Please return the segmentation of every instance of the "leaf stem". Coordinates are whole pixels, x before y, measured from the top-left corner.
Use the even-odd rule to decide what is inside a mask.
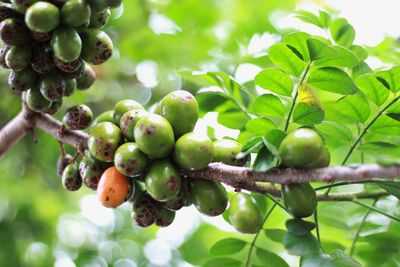
[[[353,201],[352,202],[359,205],[369,209],[385,216],[397,222],[400,222],[400,218],[398,218],[385,212],[374,207],[363,203],[357,200],[358,199],[353,199]]]
[[[295,105],[298,97],[298,90],[302,85],[304,82],[307,76],[312,64],[311,60],[307,65],[305,70],[300,78],[299,83],[295,91],[295,95],[294,95],[292,103],[286,120],[284,130],[286,132],[289,126],[291,117],[294,110]]]
[[[352,242],[350,249],[350,251],[349,255],[352,257],[355,251],[355,247],[356,243],[357,242],[361,231],[368,217],[372,210],[370,208],[365,214],[361,221],[359,226],[358,227],[355,235]],[[375,199],[372,205],[372,207],[374,207],[379,199]]]
[[[277,205],[277,203],[274,203],[274,204],[269,210],[265,216],[262,224],[255,235],[249,249],[245,265],[245,267],[249,267],[251,262],[250,262],[253,249],[254,249],[256,241],[260,233],[263,228],[263,226],[268,218],[270,216]]]

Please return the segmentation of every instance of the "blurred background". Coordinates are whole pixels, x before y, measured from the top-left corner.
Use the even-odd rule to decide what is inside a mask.
[[[399,60],[396,40],[400,33],[399,0],[352,0],[300,1],[295,0],[279,1],[251,0],[125,0],[123,7],[113,11],[112,19],[105,30],[112,38],[115,48],[113,58],[103,65],[96,68],[98,79],[90,90],[77,93],[64,101],[64,108],[54,116],[60,118],[67,107],[84,102],[91,107],[96,115],[113,107],[116,101],[126,98],[135,99],[150,108],[160,98],[171,91],[183,88],[194,93],[199,88],[195,85],[184,81],[179,74],[182,70],[222,70],[232,75],[240,82],[245,84],[251,81],[258,72],[270,64],[266,56],[266,49],[279,40],[279,35],[295,28],[318,34],[318,29],[299,21],[291,15],[294,10],[303,9],[311,11],[322,9],[346,17],[356,30],[356,44],[365,45],[372,55],[368,62],[374,68],[390,65]],[[201,266],[209,256],[209,248],[218,240],[231,235],[251,241],[252,236],[238,234],[221,218],[208,218],[199,215],[192,206],[177,213],[177,218],[171,226],[165,229],[154,227],[144,230],[132,225],[130,217],[131,205],[124,205],[116,210],[106,209],[100,205],[93,191],[86,188],[73,193],[64,190],[56,173],[56,162],[60,152],[58,143],[48,135],[38,130],[26,137],[0,159],[0,266],[53,266],[62,267],[83,266],[87,267],[104,266],[126,267],[145,266]],[[371,215],[365,228],[365,236],[360,239],[360,248],[356,254],[356,258],[373,266],[399,255],[400,239],[399,226],[390,224],[388,219],[379,215]],[[319,208],[321,228],[325,240],[324,247],[328,249],[348,247],[365,210],[350,204],[323,204]],[[2,70],[0,74],[0,126],[4,124],[20,111],[19,97],[11,94],[7,87],[8,71]],[[290,262],[296,265],[296,259],[286,254],[280,244],[261,234],[258,243],[278,253]],[[229,135],[235,137],[237,132],[217,125],[213,114],[208,114],[198,128],[205,131],[205,124],[212,125],[216,130],[217,136]],[[265,225],[271,228],[283,228],[287,215],[277,210]],[[383,209],[393,209],[398,203],[392,200],[379,202]],[[400,266],[400,259],[393,263],[386,266]],[[246,257],[244,252],[236,257]]]

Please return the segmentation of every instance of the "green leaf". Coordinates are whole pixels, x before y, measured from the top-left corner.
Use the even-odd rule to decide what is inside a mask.
[[[367,51],[361,46],[357,45],[352,45],[349,49],[357,56],[360,62],[365,60],[366,58],[367,60],[368,55]]]
[[[256,254],[257,256],[263,264],[263,266],[268,267],[289,267],[285,260],[275,253],[264,249],[258,248],[257,247]]]
[[[262,146],[263,142],[261,137],[257,136],[255,136],[251,138],[242,146],[242,152],[245,152],[249,150],[253,150],[252,151]]]
[[[279,95],[287,96],[291,96],[293,88],[293,84],[289,76],[281,70],[272,68],[269,68],[262,71],[256,75],[255,80],[255,84],[263,88]]]
[[[379,155],[398,155],[400,154],[400,150],[399,146],[390,143],[384,142],[367,142],[369,143],[364,143],[358,146],[357,149],[358,151],[369,154],[381,156]],[[376,152],[379,151],[379,153]]]
[[[245,247],[247,243],[244,241],[239,239],[233,238],[228,238],[217,241],[211,248],[209,253],[213,255],[213,256],[217,256],[234,254],[239,252]]]
[[[352,75],[353,79],[354,79],[359,76],[370,73],[373,73],[373,71],[366,62],[362,62],[356,66],[352,69]]]
[[[348,67],[350,68],[355,66],[359,64],[361,61],[354,52],[348,49],[348,48],[337,46],[332,47],[337,51],[336,58],[335,58],[325,61],[326,62],[322,65],[328,66],[339,67]]]
[[[342,250],[336,249],[331,252],[331,257],[336,267],[362,267],[362,265],[353,258],[350,256],[344,253]]]
[[[394,93],[398,92],[400,89],[400,66],[396,66],[388,70],[377,72],[376,75],[378,79],[383,79],[389,87],[390,90]]]
[[[319,11],[319,18],[320,24],[322,28],[328,28],[330,24],[331,20],[331,16],[326,11],[320,10]]]
[[[400,122],[393,119],[388,116],[384,115],[384,116],[379,117],[372,126],[371,125],[370,131],[381,134],[389,136],[399,136],[400,130]]]
[[[214,71],[212,72],[208,72],[207,74],[214,77],[215,80],[219,81],[219,86],[224,89],[228,91],[229,95],[233,96],[236,100],[243,104],[247,103],[248,93],[238,82],[234,80],[234,78],[227,74],[223,72],[218,72]]]
[[[325,121],[315,127],[325,136],[328,136],[333,137],[336,139],[344,140],[342,141],[349,143],[354,140],[353,139],[353,135],[350,129],[346,126],[340,123],[335,122],[331,121]]]
[[[263,231],[267,237],[268,238],[275,242],[280,243],[282,243],[283,238],[287,231],[280,229],[267,229]]]
[[[293,122],[295,122],[302,125],[314,125],[319,123],[323,121],[324,117],[324,111],[319,108],[318,106],[310,105],[303,103],[298,103],[295,108],[293,114]]]
[[[288,231],[290,233],[294,235],[299,236],[305,235],[311,232],[316,226],[316,224],[315,223],[302,220],[303,219],[293,218],[295,219],[291,219],[287,220],[285,224]]]
[[[283,240],[283,244],[284,246],[290,254],[294,255],[303,256],[316,254],[320,253],[320,249],[318,241],[311,233],[305,234],[307,235],[297,236],[292,234],[288,232],[284,235]]]
[[[376,184],[386,191],[390,194],[394,196],[399,199],[400,199],[400,182],[392,181],[386,181],[376,180],[375,179],[374,184]]]
[[[336,107],[337,111],[346,116],[359,122],[364,122],[369,118],[370,112],[370,108],[368,103],[366,99],[363,97],[357,94],[353,95],[346,96],[338,100]]]
[[[337,267],[334,263],[333,259],[327,255],[325,254],[315,254],[317,255],[312,255],[306,256],[301,258],[300,263],[300,267],[322,267],[320,266],[327,267]]]
[[[270,94],[263,94],[256,98],[252,104],[250,105],[249,109],[251,112],[260,116],[272,116],[283,117],[285,114],[285,108],[280,98],[274,95]]]
[[[207,125],[207,134],[210,139],[214,141],[216,140],[215,133],[215,129],[212,127]]]
[[[269,48],[269,57],[274,64],[283,70],[299,78],[305,67],[305,63],[299,58],[296,55],[286,44],[282,43],[277,43]]]
[[[285,36],[284,35],[283,42],[285,43],[289,46],[294,48],[300,53],[302,57],[300,58],[304,61],[308,61],[310,58],[307,45],[307,39],[310,38],[310,35],[304,32],[292,32],[294,33],[290,33]]]
[[[397,121],[400,121],[400,113],[386,113],[386,115],[393,119]]]
[[[268,205],[268,198],[261,194],[252,192],[251,191],[251,195],[257,203],[263,215],[264,216],[265,216],[268,210],[267,211]]]
[[[206,114],[207,112],[212,111],[223,104],[228,101],[228,100],[227,96],[223,93],[221,89],[217,87],[212,87],[215,89],[205,90],[199,90],[198,94],[196,94],[196,99],[199,105],[201,113],[199,114],[202,116]]]
[[[275,167],[275,157],[264,145],[258,153],[254,163],[253,166],[253,170],[256,172],[264,172],[269,170],[274,167]]]
[[[274,129],[270,131],[269,131],[265,137],[264,136],[263,141],[266,147],[275,155],[279,154],[278,153],[279,147],[284,138],[285,138],[286,134],[284,131],[278,129]]]
[[[387,99],[389,95],[389,92],[385,86],[372,74],[366,74],[356,78],[355,83],[356,81],[356,84],[363,93],[376,104],[379,106],[383,104]]]
[[[330,23],[331,19],[330,15],[327,12],[319,10],[319,16],[316,15],[311,12],[303,10],[300,11],[297,11],[295,16],[304,22],[315,25],[316,26],[325,29],[323,28],[328,28]]]
[[[220,84],[219,80],[214,76],[210,75],[206,72],[192,71],[182,71],[178,73],[186,80],[199,85],[204,86],[219,86]]]
[[[214,258],[208,261],[204,264],[204,267],[237,267],[241,265],[242,263],[242,262],[235,259],[224,257],[220,257],[222,258]]]
[[[306,41],[307,45],[308,51],[310,55],[310,59],[317,62],[315,63],[318,64],[318,60],[322,60],[327,59],[325,58],[331,59],[335,57],[337,53],[335,49],[328,44],[316,38],[310,38]]]
[[[352,94],[356,92],[356,87],[351,78],[343,71],[339,69],[331,67],[326,67],[324,68],[316,69],[311,72],[307,82],[311,85],[319,89],[339,94],[345,95]]]
[[[265,136],[269,131],[275,128],[276,128],[276,126],[271,120],[264,118],[256,118],[248,121],[248,122],[246,125],[246,129],[250,132],[261,136]]]
[[[246,113],[239,111],[236,111],[232,112],[220,113],[218,116],[218,122],[223,125],[227,127],[240,130],[243,129],[249,120],[249,118]]]
[[[346,19],[342,18],[338,18],[331,23],[330,28],[330,32],[333,39],[337,44],[347,47],[351,46],[355,38],[355,32],[354,28],[350,25]]]

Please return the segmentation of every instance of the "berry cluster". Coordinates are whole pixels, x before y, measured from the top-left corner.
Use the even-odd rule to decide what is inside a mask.
[[[225,189],[219,182],[200,179],[190,179],[182,176],[179,170],[200,170],[206,168],[210,162],[221,162],[231,165],[242,166],[247,162],[247,158],[236,158],[242,148],[241,143],[228,139],[213,141],[207,137],[192,132],[198,119],[199,111],[197,100],[188,92],[183,90],[170,93],[161,100],[156,107],[154,113],[148,113],[138,102],[131,100],[123,100],[117,103],[114,110],[103,113],[92,123],[88,145],[88,149],[79,164],[71,163],[71,157],[60,160],[59,164],[62,175],[64,187],[69,190],[77,190],[84,184],[97,192],[97,196],[105,207],[115,208],[127,201],[133,202],[133,221],[142,228],[155,224],[159,226],[168,226],[175,219],[175,212],[185,206],[193,205],[202,213],[209,216],[217,216],[223,213],[228,205],[228,195]],[[254,199],[248,193],[236,193],[230,200],[230,221],[235,228],[244,233],[255,233],[262,223],[261,211]],[[86,126],[90,115],[85,108],[74,107],[64,118],[65,127],[72,129],[81,129]],[[70,122],[85,121],[78,126]]]
[[[0,3],[0,38],[4,44],[0,51],[0,64],[3,68],[12,69],[8,80],[11,91],[18,92],[26,91],[26,103],[31,110],[44,112],[52,114],[56,112],[61,105],[64,96],[70,96],[76,89],[81,90],[87,89],[95,82],[96,74],[89,64],[99,65],[103,63],[111,57],[113,49],[113,45],[109,36],[100,29],[107,24],[110,14],[110,9],[120,6],[122,0],[50,0],[46,1],[28,0],[11,0],[11,4]]]

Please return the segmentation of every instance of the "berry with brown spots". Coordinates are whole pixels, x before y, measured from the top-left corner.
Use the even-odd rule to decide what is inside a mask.
[[[41,79],[40,86],[40,92],[42,93],[43,97],[50,101],[57,101],[61,100],[64,95],[66,85],[65,80],[60,74],[56,73],[52,73],[48,75],[47,75]]]
[[[29,66],[19,72],[12,71],[9,75],[8,79],[8,83],[10,88],[13,92],[20,92],[25,91],[33,87],[38,78],[36,72]]]
[[[33,87],[26,92],[26,98],[25,100],[27,105],[31,110],[39,112],[46,112],[50,107],[52,103],[52,102],[43,97],[39,89],[35,84]]]
[[[99,181],[102,175],[106,168],[105,164],[93,158],[88,152],[82,159],[79,164],[79,171],[85,185],[89,188],[93,190],[96,190],[98,186]]]
[[[79,171],[75,163],[69,163],[65,168],[62,175],[62,183],[65,188],[69,191],[76,191],[80,189],[82,185],[82,180],[79,174]]]
[[[134,177],[142,174],[147,166],[148,162],[148,158],[140,151],[136,143],[125,143],[119,147],[115,153],[114,158],[114,164],[118,171],[125,175],[130,177]]]
[[[158,204],[155,209],[155,224],[158,226],[162,227],[166,227],[170,225],[174,221],[175,217],[175,211],[169,210]]]
[[[186,179],[182,178],[181,181],[181,188],[177,196],[172,199],[167,201],[163,203],[163,206],[168,209],[175,211],[179,210],[183,207],[186,206],[190,206],[192,203],[192,198],[190,194],[189,182]]]
[[[63,123],[66,128],[72,130],[80,130],[84,129],[90,125],[93,119],[93,114],[91,110],[87,105],[81,104],[82,105],[77,105],[72,107],[68,109],[63,119]]]
[[[110,8],[106,7],[101,8],[97,7],[93,7],[92,10],[91,15],[90,22],[89,26],[92,28],[97,28],[99,29],[104,27],[107,23],[111,15],[111,13]]]
[[[89,64],[85,63],[83,63],[84,65],[83,71],[77,79],[77,89],[80,90],[85,90],[90,88],[94,83],[96,79],[96,72],[91,68]]]
[[[66,154],[63,158],[62,154],[58,159],[57,162],[57,173],[61,178],[63,173],[63,172],[66,166],[71,163],[72,157],[70,154]]]
[[[21,45],[29,43],[31,39],[29,30],[26,28],[24,24],[19,21],[15,19],[10,18],[5,20],[0,23],[0,38],[5,44],[13,46],[17,45]]]
[[[129,99],[124,99],[126,100],[121,100],[117,102],[114,108],[114,112],[113,117],[114,115],[114,121],[119,125],[121,119],[123,115],[127,112],[131,110],[144,110],[143,106],[139,103],[137,101]]]
[[[7,53],[5,57],[6,65],[11,69],[15,71],[20,71],[27,67],[30,64],[32,52],[31,46],[27,45],[18,45],[10,48]]]
[[[110,122],[102,122],[93,126],[91,130],[91,134],[88,141],[88,147],[90,152],[92,156],[101,161],[107,162],[111,162],[114,160],[114,156],[115,152],[120,145],[122,141],[122,135],[119,128],[114,124]]]
[[[140,109],[136,110],[130,110],[126,112],[125,113],[122,117],[119,124],[120,126],[121,131],[126,139],[132,141],[134,141],[134,130],[136,125],[139,120],[147,116],[148,116],[149,113],[143,109]]]
[[[157,204],[155,200],[151,198],[147,191],[142,191],[139,195],[135,201],[134,200],[133,206],[132,219],[135,224],[141,227],[148,227],[152,225],[155,221],[156,219],[155,215],[156,211],[156,204]]]
[[[55,66],[54,62],[53,61],[51,48],[49,45],[42,43],[34,43],[32,49],[31,65],[34,71],[41,75],[45,75],[49,74],[54,70]]]
[[[80,34],[82,41],[82,52],[81,57],[86,61],[92,64],[97,65],[101,64],[108,60],[112,56],[113,50],[113,45],[112,41],[108,35],[104,32],[100,30],[96,29],[88,29]]]
[[[98,184],[97,191],[97,196],[100,201],[105,207],[114,208],[119,206],[126,201],[128,195],[129,195],[131,184],[128,178],[117,171],[116,167],[111,167],[106,170],[103,173]]]

